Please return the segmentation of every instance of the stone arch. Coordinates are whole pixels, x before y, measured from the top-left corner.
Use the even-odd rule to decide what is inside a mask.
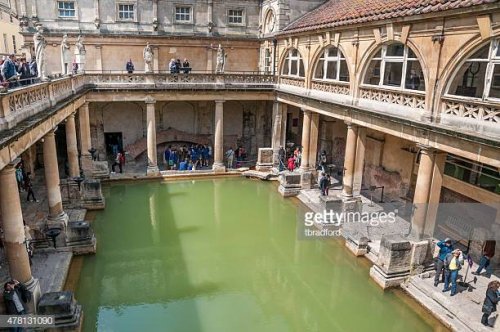
[[[446,65],[438,78],[438,88],[437,86],[438,95],[436,99],[439,100],[447,93],[461,67],[475,52],[480,50],[483,47],[490,44],[495,39],[500,38],[500,31],[495,31],[496,33],[491,37],[483,40],[479,34],[473,37],[463,44],[454,55],[450,57],[450,59]]]
[[[306,66],[305,59],[302,53],[298,48],[292,46],[285,49],[285,50],[280,56],[278,67],[278,75],[282,77],[282,72],[285,61],[289,52],[296,49],[300,57],[300,59],[304,67],[304,71],[305,73],[304,77],[300,77],[305,79],[307,75],[308,67]],[[296,76],[299,77],[301,76]]]
[[[425,58],[420,50],[415,43],[408,39],[407,39],[406,43],[403,43],[398,35],[394,38],[389,40],[386,36],[380,43],[373,41],[371,45],[367,49],[361,57],[359,68],[356,78],[356,84],[358,88],[362,85],[368,68],[372,59],[378,50],[384,45],[389,45],[395,43],[400,43],[406,46],[412,50],[415,54],[417,59],[421,66],[424,77],[425,87],[425,91],[427,92],[429,88],[429,76],[428,67]]]
[[[139,103],[133,102],[114,102],[104,105],[102,109],[103,125],[103,133],[122,132],[123,145],[126,146],[135,142],[143,137],[144,133],[143,108]]]
[[[346,61],[349,73],[349,81],[345,83],[351,83],[353,80],[354,74],[352,71],[352,66],[351,59],[347,57],[343,47],[340,43],[337,46],[330,44],[324,46],[317,49],[313,54],[310,60],[310,64],[308,67],[307,78],[310,83],[314,78],[314,73],[316,69],[317,64],[321,56],[326,49],[333,47],[335,47],[342,52]]]
[[[191,103],[182,101],[173,101],[175,102],[170,102],[164,105],[161,110],[162,114],[163,128],[167,129],[171,128],[191,134],[195,133],[196,119],[196,114],[194,106]]]

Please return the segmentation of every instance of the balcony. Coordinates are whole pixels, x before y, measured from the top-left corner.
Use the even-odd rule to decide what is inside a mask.
[[[12,128],[25,119],[58,104],[62,101],[90,90],[203,90],[274,91],[275,78],[273,75],[260,74],[252,72],[233,72],[220,74],[197,72],[173,74],[169,73],[137,73],[129,74],[125,72],[89,72],[73,76],[53,79],[53,80],[12,89],[0,93],[0,130]]]

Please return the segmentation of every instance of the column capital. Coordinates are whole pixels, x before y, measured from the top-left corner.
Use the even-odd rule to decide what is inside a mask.
[[[156,99],[152,98],[154,97],[149,96],[147,97],[146,97],[144,101],[145,101],[146,104],[154,104],[156,103]]]
[[[67,118],[67,119],[72,118],[74,118],[76,114],[76,112],[73,112],[69,114]]]
[[[226,101],[224,100],[215,100],[216,105],[218,103],[223,103]]]
[[[44,138],[49,137],[51,137],[55,136],[55,133],[57,129],[57,126],[47,132],[44,136]]]
[[[348,128],[352,128],[357,127],[359,126],[355,124],[350,121],[344,121]]]
[[[309,110],[304,108],[300,108],[301,111],[305,113],[309,113],[310,115],[311,111]]]
[[[436,153],[437,151],[436,149],[430,146],[424,144],[418,143],[417,142],[416,146],[420,151],[422,153],[427,154]]]

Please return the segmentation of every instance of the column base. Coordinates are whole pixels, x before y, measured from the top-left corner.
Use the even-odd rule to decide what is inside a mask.
[[[37,314],[38,310],[38,304],[39,300],[41,297],[41,291],[40,284],[39,280],[32,277],[28,282],[24,283],[27,288],[31,293],[32,294],[32,298],[30,302],[27,305],[29,309],[29,312],[33,314]]]
[[[50,216],[47,218],[47,222],[46,224],[47,228],[57,228],[61,229],[61,233],[56,237],[56,247],[61,247],[66,246],[66,241],[67,237],[66,235],[67,227],[69,219],[69,216],[63,211],[60,215],[56,216]]]
[[[308,168],[306,169],[307,168],[302,169],[302,167],[299,171],[301,176],[301,185],[302,189],[310,189],[312,188],[313,174]]]
[[[157,165],[150,166],[148,165],[146,173],[147,176],[159,176],[160,174],[160,173],[159,169]]]
[[[212,170],[216,173],[222,173],[226,172],[226,168],[224,164],[222,163],[214,163],[212,167]]]
[[[278,189],[279,193],[284,197],[289,197],[298,195],[301,189],[301,173],[296,172],[283,171],[279,177],[280,185]]]
[[[92,158],[90,154],[82,154],[80,158],[81,170],[85,177],[91,177],[92,175],[93,167],[93,163]]]
[[[82,201],[82,206],[89,210],[100,210],[105,208],[105,200],[102,193],[101,182],[97,179],[87,179],[83,181],[82,186],[82,195],[81,193]]]

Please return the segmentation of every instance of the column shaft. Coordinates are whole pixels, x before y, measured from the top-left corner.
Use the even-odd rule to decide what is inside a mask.
[[[300,168],[303,170],[308,170],[309,168],[309,150],[310,140],[311,118],[311,112],[306,110],[304,110],[303,124],[302,133],[302,148],[301,163]]]
[[[427,147],[421,147],[420,162],[417,177],[413,202],[414,206],[414,212],[412,220],[412,234],[415,238],[419,239],[423,238],[430,193],[433,175],[433,171],[435,159],[435,152],[431,149]]]
[[[281,106],[282,119],[281,128],[281,146],[285,147],[286,146],[287,126],[287,120],[288,112],[287,114],[288,108],[287,104],[282,103]]]
[[[43,145],[43,154],[45,177],[48,197],[49,209],[49,219],[59,219],[64,213],[62,203],[60,188],[58,164],[54,130],[45,135]]]
[[[441,192],[443,180],[444,170],[447,154],[445,153],[437,153],[435,157],[433,169],[432,180],[431,186],[429,194],[429,205],[428,205],[426,218],[424,230],[424,235],[429,237],[433,237],[434,233]]]
[[[223,148],[223,101],[215,101],[215,121],[214,144],[214,160],[213,169],[224,170],[224,162],[223,157],[224,153]]]
[[[353,181],[353,196],[360,196],[361,192],[363,174],[365,154],[366,140],[366,128],[362,127],[359,127],[358,130],[356,149],[355,164],[354,168]]]
[[[146,118],[147,122],[147,151],[148,161],[147,174],[156,175],[159,171],[157,161],[157,155],[156,132],[156,122],[155,105],[156,101],[153,99],[147,99],[146,102],[147,114]]]
[[[343,196],[348,197],[353,197],[353,182],[356,152],[358,131],[358,126],[348,123],[347,125],[348,127],[346,143],[345,156],[344,166],[343,187]]]
[[[79,112],[79,125],[80,129],[79,133],[80,137],[81,155],[84,156],[90,156],[91,142],[90,126],[89,111],[89,106],[87,102],[80,107]]]
[[[79,177],[80,173],[78,157],[77,139],[76,135],[75,114],[71,114],[67,119],[66,126],[66,138],[68,158],[69,170],[69,177]]]
[[[24,243],[25,237],[22,212],[15,174],[15,167],[11,164],[0,171],[0,209],[2,213],[4,240],[3,240],[6,253],[6,258],[9,265],[10,277],[24,283],[32,280],[30,265],[26,247]]]
[[[280,150],[279,149],[281,144],[282,118],[282,114],[281,105],[279,102],[275,101],[273,104],[273,124],[272,143],[272,147],[274,151]]]
[[[320,115],[317,113],[313,113],[311,116],[310,138],[309,149],[309,165],[312,169],[316,169],[317,157],[318,143],[319,121]]]

